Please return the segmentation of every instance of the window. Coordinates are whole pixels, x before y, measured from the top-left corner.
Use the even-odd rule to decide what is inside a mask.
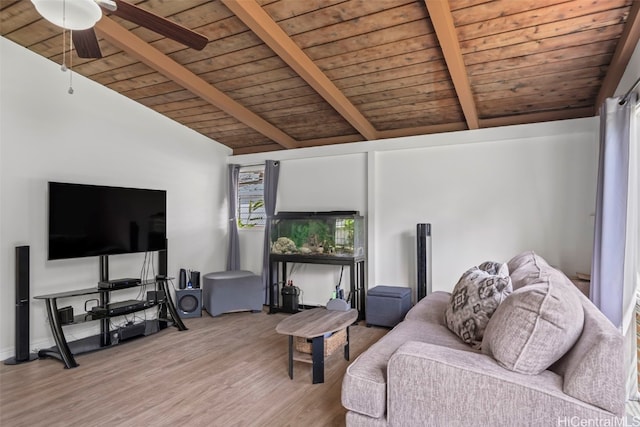
[[[238,183],[238,210],[237,215],[239,228],[265,227],[266,214],[264,204],[264,166],[253,166],[251,167],[244,167],[240,169]]]

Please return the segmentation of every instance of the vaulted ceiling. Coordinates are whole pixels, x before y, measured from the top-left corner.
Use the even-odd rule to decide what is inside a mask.
[[[612,95],[640,37],[640,1],[624,0],[237,0],[132,0],[128,2],[201,33],[209,40],[204,50],[197,51],[116,16],[107,14],[95,25],[103,58],[94,59],[73,58],[73,70],[227,146],[237,154],[322,145],[592,116],[605,98]],[[0,0],[0,35],[60,64],[62,60],[63,30],[41,18],[30,1]]]

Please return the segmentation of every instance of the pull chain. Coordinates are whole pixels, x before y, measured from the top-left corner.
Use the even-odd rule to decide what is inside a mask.
[[[69,33],[70,33],[69,42],[69,60],[70,64],[69,75],[69,87],[68,92],[71,96],[74,92],[73,87],[72,88],[73,81],[72,76],[73,78],[73,70],[72,72],[73,64],[73,55],[71,47],[73,30],[70,30]]]
[[[62,4],[63,8],[62,14],[63,24],[63,56],[61,68],[63,72],[69,71],[69,86],[68,93],[73,95],[72,78],[73,74],[72,70],[73,64],[72,44],[72,30],[68,30],[69,38],[69,57],[70,67],[67,69],[66,60],[67,33],[66,28],[66,2],[67,1],[63,0]]]
[[[66,4],[64,0],[62,5],[63,9],[62,11],[63,27],[63,56],[61,68],[62,71],[65,72],[67,71],[66,60],[66,8]]]

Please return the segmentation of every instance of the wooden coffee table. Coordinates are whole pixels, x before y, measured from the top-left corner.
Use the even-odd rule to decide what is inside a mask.
[[[349,326],[357,320],[358,312],[355,308],[347,311],[334,311],[323,308],[316,308],[297,313],[281,321],[276,327],[276,332],[289,336],[289,376],[293,380],[293,360],[312,363],[312,370],[313,384],[324,383],[324,335],[346,329],[347,337],[344,349],[344,359],[349,361]],[[294,351],[293,342],[293,337],[302,337],[312,340],[312,353],[310,357],[305,353]]]

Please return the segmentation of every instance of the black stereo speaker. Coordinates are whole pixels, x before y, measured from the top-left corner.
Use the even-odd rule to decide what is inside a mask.
[[[200,272],[198,271],[191,271],[190,274],[190,280],[193,288],[200,288]]]
[[[176,290],[176,308],[180,318],[187,318],[200,317],[202,308],[202,290],[198,288],[191,289],[180,289]]]
[[[151,304],[159,304],[163,302],[165,302],[165,292],[162,290],[158,290],[156,291],[147,291],[147,301]]]
[[[5,364],[12,365],[30,361],[36,359],[38,355],[29,353],[30,337],[30,315],[29,311],[30,285],[30,246],[17,246],[15,249],[15,298],[16,302],[15,313],[15,356],[4,361]]]
[[[59,320],[62,325],[74,323],[74,311],[72,306],[66,306],[68,307],[58,308],[58,316]]]
[[[187,279],[186,270],[184,269],[180,269],[179,274],[179,289],[185,289],[187,286]]]

